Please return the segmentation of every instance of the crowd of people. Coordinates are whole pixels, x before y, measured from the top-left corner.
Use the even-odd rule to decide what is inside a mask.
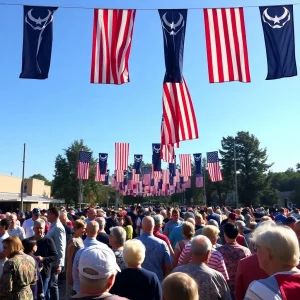
[[[283,208],[271,212],[262,208],[254,209],[250,207],[231,209],[224,207],[164,207],[152,206],[144,207],[133,205],[129,207],[111,208],[90,207],[82,211],[64,207],[58,208],[52,207],[47,210],[34,209],[24,214],[9,212],[0,215],[0,299],[41,300],[57,300],[63,296],[67,299],[144,300],[243,300],[267,300],[271,299],[296,300],[300,298],[299,246],[300,242],[300,215],[297,209],[291,210]],[[59,295],[59,282],[66,282],[65,295]]]

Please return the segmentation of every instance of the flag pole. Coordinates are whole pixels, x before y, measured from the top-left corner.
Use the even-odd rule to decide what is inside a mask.
[[[206,161],[207,160],[203,159],[203,195],[204,205],[206,205]]]
[[[25,165],[25,161],[26,147],[26,143],[24,143],[23,154],[23,159],[22,164],[23,162],[22,173],[21,189],[21,212],[23,212],[23,207],[24,207],[23,203],[23,199],[24,185],[24,181]]]
[[[235,137],[234,139],[234,166],[235,182],[235,197],[236,203],[236,207],[237,209],[239,204],[238,193],[237,179],[237,175],[236,160],[236,146]]]

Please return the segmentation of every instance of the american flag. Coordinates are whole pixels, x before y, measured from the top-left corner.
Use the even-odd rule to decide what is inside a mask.
[[[173,145],[161,145],[161,149],[160,156],[161,154],[161,159],[163,159],[163,161],[170,163],[174,163],[175,159],[175,150]]]
[[[195,184],[197,188],[202,188],[204,186],[203,177],[204,176],[196,176],[195,180]]]
[[[188,179],[184,184],[185,188],[191,188],[191,179]]]
[[[115,170],[116,181],[119,183],[123,183],[124,179],[124,171],[122,170]]]
[[[213,151],[215,152],[208,152],[207,155],[207,168],[212,182],[222,181],[222,176],[218,159],[218,151]]]
[[[176,143],[187,140],[195,139],[199,137],[197,123],[192,101],[188,88],[184,79],[184,77],[182,83],[164,83],[163,88],[163,118],[161,128],[161,145],[172,145],[176,147]]]
[[[79,157],[77,175],[77,179],[85,179],[85,180],[89,179],[89,174],[90,162],[92,154],[91,152],[84,151],[80,151],[79,153]]]
[[[163,169],[162,171],[162,175],[163,183],[165,184],[169,184],[169,169]]]
[[[179,183],[180,181],[180,172],[177,168],[176,171],[176,175],[174,183]]]
[[[136,174],[136,170],[134,169],[132,169],[132,179],[133,183],[138,183],[140,180],[140,174]]]
[[[192,175],[191,164],[191,155],[189,154],[180,154],[179,156],[180,162],[181,176],[190,176]]]
[[[96,168],[95,181],[98,182],[104,182],[105,180],[106,173],[104,174],[100,174],[100,166],[98,161],[96,164]]]
[[[134,10],[119,10],[95,9],[94,12],[93,37],[92,55],[91,74],[91,83],[117,84],[121,84],[129,82],[128,62],[130,53],[133,30],[136,11]]]
[[[146,186],[150,186],[151,182],[151,169],[147,168],[144,168],[143,171],[143,184]]]
[[[209,80],[212,83],[233,81],[250,82],[250,76],[247,45],[243,8],[222,8],[220,9],[204,9],[204,15],[206,39]]]
[[[115,169],[118,170],[127,170],[128,168],[129,147],[129,143],[115,143]]]
[[[153,164],[152,166],[152,176],[150,176],[156,180],[154,181],[159,181],[161,177],[161,171],[154,171]]]

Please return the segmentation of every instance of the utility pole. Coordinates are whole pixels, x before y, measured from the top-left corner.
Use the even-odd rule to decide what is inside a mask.
[[[24,207],[23,203],[23,199],[24,185],[24,181],[25,165],[25,159],[26,147],[26,143],[24,143],[23,155],[23,159],[22,163],[23,161],[22,175],[21,190],[21,212],[23,212],[23,207]]]
[[[202,170],[203,174],[203,195],[204,205],[206,205],[206,182],[205,184],[206,180],[206,161],[207,160],[203,159],[203,172]]]
[[[234,139],[234,167],[235,183],[235,193],[236,207],[238,208],[239,201],[238,194],[237,176],[236,161],[236,148],[235,137]]]

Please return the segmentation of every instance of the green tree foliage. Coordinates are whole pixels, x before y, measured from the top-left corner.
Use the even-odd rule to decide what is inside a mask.
[[[260,197],[263,195],[264,191],[268,189],[266,178],[266,173],[273,164],[267,164],[267,149],[261,149],[259,140],[253,135],[248,132],[240,131],[234,138],[233,136],[223,137],[221,142],[222,150],[220,150],[223,175],[225,178],[227,188],[234,189],[234,142],[236,146],[236,162],[238,174],[238,189],[240,202],[247,204],[256,204],[260,201]]]
[[[35,174],[29,177],[29,178],[36,179],[44,181],[46,185],[51,185],[51,183],[46,177],[39,173],[37,174]]]
[[[63,149],[64,153],[57,156],[55,162],[54,178],[52,184],[52,193],[55,199],[65,199],[67,204],[77,204],[79,199],[79,181],[77,178],[77,167],[79,154],[80,150],[87,151],[91,150],[85,145],[83,140],[77,141],[76,139],[67,149]],[[94,204],[99,204],[97,203],[105,204],[109,198],[111,202],[115,203],[117,195],[111,187],[104,186],[103,184],[94,181],[96,170],[96,160],[92,157],[90,164],[90,180],[82,180],[84,202]]]

